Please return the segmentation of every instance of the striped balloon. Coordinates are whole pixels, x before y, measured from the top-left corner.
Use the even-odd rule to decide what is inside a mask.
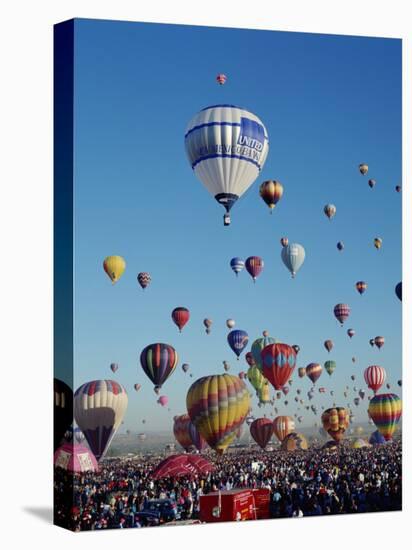
[[[364,377],[365,381],[369,388],[375,393],[381,388],[384,383],[386,379],[386,372],[384,368],[376,365],[373,365],[366,368],[364,372]]]
[[[181,332],[183,328],[189,320],[190,316],[190,313],[188,309],[184,307],[176,307],[172,312],[171,316],[173,321],[177,326],[178,327],[180,332]]]
[[[253,343],[251,347],[251,352],[256,365],[261,371],[263,367],[262,364],[261,352],[267,345],[277,343],[277,340],[269,335],[267,331],[263,331],[263,337],[256,339]]]
[[[333,408],[329,408],[323,412],[321,419],[323,427],[328,433],[334,441],[339,442],[343,437],[349,425],[349,414],[348,410],[342,407],[337,407]]]
[[[178,357],[177,353],[173,347],[167,344],[159,343],[155,343],[149,345],[143,349],[140,356],[140,360],[142,368],[145,373],[155,386],[156,388],[160,388],[173,372],[175,369],[178,361]]]
[[[143,289],[144,289],[150,284],[151,280],[151,276],[149,273],[145,272],[142,272],[138,274],[137,278],[138,282]]]
[[[267,446],[273,434],[273,424],[271,420],[267,418],[257,418],[250,426],[250,433],[253,438],[258,445],[263,449]]]
[[[89,446],[98,461],[100,460],[106,452],[114,436],[122,421],[127,408],[128,400],[127,393],[124,387],[120,384],[111,380],[96,380],[84,384],[78,388],[74,395],[74,415],[77,424],[84,434]]]
[[[335,316],[341,324],[342,326],[350,314],[350,308],[347,304],[343,304],[341,303],[334,306],[334,314]]]
[[[274,419],[273,424],[274,433],[280,442],[284,440],[286,436],[295,431],[295,422],[291,417],[287,416],[279,416]]]
[[[321,375],[323,370],[321,365],[317,363],[310,363],[306,368],[306,374],[314,385]]]
[[[230,264],[231,269],[233,270],[236,275],[237,276],[243,269],[245,265],[245,263],[242,259],[238,257],[235,257],[231,259]]]
[[[326,371],[329,375],[333,375],[332,374],[336,368],[336,362],[334,361],[329,360],[324,363],[324,366]]]
[[[263,349],[261,353],[263,368],[263,374],[276,390],[280,390],[286,385],[294,370],[296,365],[296,352],[292,347],[286,344],[270,344]]]
[[[245,265],[246,269],[251,276],[255,282],[257,277],[259,276],[262,271],[264,266],[264,262],[262,258],[255,256],[251,256],[246,259]]]
[[[243,381],[236,376],[224,373],[220,375],[214,375],[203,377],[195,381],[189,389],[186,397],[187,409],[192,422],[211,448],[215,450],[218,454],[222,454],[229,445],[235,440],[238,428],[242,425],[250,409],[250,398],[249,393]]]
[[[281,183],[275,180],[269,180],[262,183],[259,188],[260,196],[270,209],[271,214],[274,208],[281,198],[283,194],[283,187]]]
[[[296,274],[303,264],[305,257],[305,250],[303,246],[297,243],[292,243],[282,248],[281,253],[281,257],[284,264],[291,274],[292,278],[296,277]]]
[[[402,412],[402,401],[397,395],[390,393],[384,394],[375,395],[371,400],[369,404],[368,413],[372,419],[379,431],[387,441],[391,440],[401,416]]]

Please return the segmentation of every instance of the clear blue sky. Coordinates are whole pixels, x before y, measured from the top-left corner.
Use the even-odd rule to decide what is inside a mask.
[[[126,386],[130,399],[124,427],[140,432],[142,418],[148,419],[147,429],[169,429],[173,415],[185,412],[185,396],[190,383],[202,375],[223,372],[222,360],[228,360],[234,374],[247,369],[243,353],[239,362],[227,345],[225,320],[232,316],[253,342],[265,329],[285,343],[301,345],[298,366],[335,358],[338,367],[330,379],[325,371],[317,384],[335,390],[335,397],[317,395],[311,403],[322,405],[345,405],[344,386],[364,388],[363,369],[372,364],[384,365],[395,393],[401,394],[396,382],[401,376],[401,305],[393,291],[401,276],[401,197],[394,188],[401,180],[401,40],[83,20],[76,21],[75,34],[75,388],[88,380],[113,377]],[[183,135],[189,119],[202,108],[217,103],[231,103],[245,107],[260,117],[269,132],[270,152],[261,176],[232,209],[232,226],[223,228],[223,210],[195,177],[185,155]],[[157,405],[153,387],[140,368],[139,355],[144,346],[157,341],[173,344],[180,356],[179,367],[163,388],[169,397],[171,413]],[[306,261],[294,281],[280,260],[282,235],[306,248]],[[263,256],[265,267],[255,286],[245,270],[237,280],[228,263],[233,256],[245,258],[251,255]],[[284,195],[271,217],[257,190],[264,179],[277,179],[284,185]],[[121,280],[113,286],[101,267],[104,257],[114,254],[124,255],[128,266]],[[188,306],[192,317],[181,335],[169,316],[175,306]],[[342,329],[333,316],[333,306],[341,301],[350,304],[353,313]],[[279,412],[293,414],[295,389],[299,387],[305,395],[311,386],[308,379],[299,380],[296,372],[288,408],[280,405]],[[152,273],[152,285],[143,292],[135,279],[140,270]],[[369,347],[369,338],[384,334],[387,342],[381,351]],[[329,201],[337,206],[336,217],[329,223],[322,210]],[[356,280],[367,280],[368,290],[362,297],[354,289]],[[219,71],[228,75],[227,85],[219,87],[214,80]],[[369,163],[369,175],[362,178],[357,168],[360,161]],[[207,337],[202,322],[205,317],[213,319],[212,333]],[[355,412],[360,421],[366,419],[367,399]],[[334,350],[328,355],[322,343],[327,337],[335,341]],[[372,246],[376,235],[384,240],[380,252]],[[304,412],[306,426],[316,421],[312,412]],[[193,378],[181,371],[182,362],[189,363]],[[270,408],[258,409],[254,401],[254,415],[269,414]],[[378,181],[373,191],[366,185],[369,176]],[[111,361],[121,366],[114,376],[109,369]],[[354,328],[357,335],[350,341],[345,329]],[[336,250],[338,239],[346,243],[343,253]],[[143,384],[139,394],[133,391],[134,382]],[[349,378],[356,373],[355,385]]]

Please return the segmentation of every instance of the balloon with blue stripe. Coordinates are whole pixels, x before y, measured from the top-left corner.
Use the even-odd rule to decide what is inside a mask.
[[[255,115],[249,111],[233,105],[224,104],[207,107],[196,114],[188,124],[185,135],[185,147],[189,162],[196,175],[212,195],[225,209],[224,224],[230,225],[230,210],[234,204],[254,182],[259,175],[266,160],[269,149],[269,142],[267,130],[261,120]]]
[[[237,277],[240,271],[242,271],[245,265],[244,261],[241,259],[237,257],[235,257],[231,259],[230,264],[231,268],[235,273]]]

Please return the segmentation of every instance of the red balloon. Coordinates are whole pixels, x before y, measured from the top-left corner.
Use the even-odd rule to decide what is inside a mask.
[[[375,393],[381,388],[384,383],[386,379],[386,373],[385,369],[377,365],[373,365],[366,368],[364,372],[364,378],[366,383],[371,390]]]
[[[262,258],[255,256],[251,256],[246,259],[245,264],[246,269],[253,279],[255,281],[256,279],[262,271],[264,266],[264,263]]]
[[[254,420],[250,427],[250,432],[253,438],[259,446],[263,449],[267,446],[273,434],[273,422],[266,418],[260,418],[255,420]]]
[[[296,352],[292,347],[286,344],[270,344],[263,349],[261,353],[263,369],[263,374],[270,382],[276,390],[280,390],[286,385],[292,374],[296,365]]]
[[[171,315],[174,322],[178,327],[180,332],[181,332],[183,328],[189,320],[190,316],[190,313],[188,309],[184,307],[178,307],[173,310]]]

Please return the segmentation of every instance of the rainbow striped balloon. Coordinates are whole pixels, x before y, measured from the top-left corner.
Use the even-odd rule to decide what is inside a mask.
[[[368,414],[372,419],[379,431],[387,441],[391,440],[401,416],[402,412],[402,401],[397,395],[390,393],[382,394],[376,395],[371,399],[368,410]]]
[[[250,396],[245,384],[238,376],[230,375],[226,373],[219,375],[210,375],[196,380],[189,389],[186,398],[187,410],[192,422],[211,448],[215,450],[218,454],[222,454],[229,445],[235,440],[239,427],[243,424],[250,409]]]

